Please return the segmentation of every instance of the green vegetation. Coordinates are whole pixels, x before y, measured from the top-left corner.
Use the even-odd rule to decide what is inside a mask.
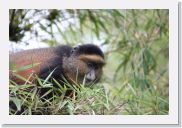
[[[22,42],[27,42],[29,41],[24,39],[25,33],[28,33],[39,41],[43,41],[50,46],[54,46],[60,44],[74,45],[79,43],[88,43],[96,41],[104,51],[107,64],[104,68],[104,73],[101,82],[90,87],[85,87],[82,85],[77,85],[69,86],[68,82],[65,86],[61,86],[58,90],[62,93],[61,97],[55,94],[52,99],[44,101],[36,94],[38,88],[52,88],[51,84],[46,81],[38,79],[38,81],[42,81],[43,84],[39,87],[27,81],[25,84],[20,86],[10,80],[10,100],[14,102],[19,110],[23,106],[25,111],[21,114],[47,114],[54,115],[74,114],[78,115],[80,114],[93,115],[95,114],[108,115],[163,115],[168,114],[169,108],[169,80],[168,76],[169,46],[169,22],[168,18],[169,14],[168,10],[10,10],[10,40],[17,43]],[[75,92],[72,98],[65,99],[64,96],[65,90],[74,90]],[[14,109],[10,110],[10,114],[18,114]],[[26,66],[21,68],[24,70],[30,66]],[[32,18],[37,16],[37,18]]]

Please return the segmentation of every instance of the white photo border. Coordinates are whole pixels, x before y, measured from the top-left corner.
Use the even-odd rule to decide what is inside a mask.
[[[1,31],[0,29],[1,38],[0,49],[2,61],[0,68],[1,87],[0,91],[1,103],[0,112],[1,120],[0,124],[179,124],[179,111],[178,88],[179,90],[178,81],[179,76],[178,61],[178,18],[178,5],[177,1],[173,0],[166,1],[160,0],[125,0],[109,0],[105,1],[99,0],[65,0],[51,0],[47,1],[35,0],[28,1],[24,0],[1,0],[0,6],[1,24]],[[9,115],[9,85],[8,80],[9,76],[8,72],[9,68],[9,53],[8,49],[9,35],[9,9],[169,9],[169,114],[167,115],[78,115],[30,115]]]

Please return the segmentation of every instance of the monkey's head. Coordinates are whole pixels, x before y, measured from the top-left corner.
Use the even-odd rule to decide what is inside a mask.
[[[63,65],[64,73],[68,80],[72,82],[81,83],[85,85],[87,85],[98,82],[100,79],[102,75],[102,69],[105,63],[104,56],[103,52],[101,50],[98,46],[91,44],[84,44],[86,45],[82,45],[74,47],[70,52],[70,56],[64,58]]]

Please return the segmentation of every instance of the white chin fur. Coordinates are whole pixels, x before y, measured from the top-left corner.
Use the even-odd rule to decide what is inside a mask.
[[[95,80],[95,71],[93,70],[91,71],[87,74],[85,76],[83,81],[83,85],[87,85],[91,83]]]
[[[92,84],[90,83],[94,82],[92,80],[88,80],[85,76],[83,82],[84,87],[86,85]]]

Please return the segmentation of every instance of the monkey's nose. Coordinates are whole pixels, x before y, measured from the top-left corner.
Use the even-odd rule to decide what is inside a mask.
[[[86,75],[86,79],[90,80],[91,81],[95,80],[95,74],[94,70],[92,70]]]

